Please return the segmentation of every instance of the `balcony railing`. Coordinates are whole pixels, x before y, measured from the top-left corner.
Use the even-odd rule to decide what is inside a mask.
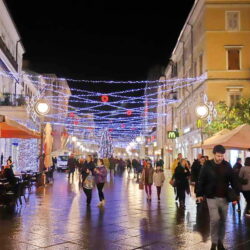
[[[1,94],[0,92],[0,106],[22,106],[26,104],[25,97],[22,95],[18,95],[7,93],[5,93]]]

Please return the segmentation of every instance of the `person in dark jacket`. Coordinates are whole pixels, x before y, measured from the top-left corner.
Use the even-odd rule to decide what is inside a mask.
[[[82,174],[83,190],[87,198],[87,205],[89,206],[91,202],[92,198],[92,188],[87,188],[85,184],[85,181],[89,175],[94,175],[95,163],[94,165],[93,159],[91,155],[88,155],[84,164],[83,163]]]
[[[225,236],[225,224],[227,216],[228,208],[228,203],[227,198],[229,191],[229,184],[238,196],[239,192],[239,188],[237,180],[229,163],[224,160],[225,148],[221,145],[216,145],[213,149],[214,159],[206,162],[200,173],[198,182],[197,197],[197,202],[202,202],[205,196],[207,201],[210,217],[210,227],[211,239],[212,243],[211,250],[220,250],[225,249],[223,245],[223,241]]]
[[[176,180],[175,181],[177,192],[177,196],[179,200],[180,207],[183,208],[185,207],[185,201],[186,191],[189,195],[190,193],[190,191],[188,177],[190,176],[190,172],[188,167],[187,166],[187,162],[185,159],[181,159],[177,167],[176,168],[173,177],[171,178]]]
[[[198,180],[200,172],[200,171],[202,167],[205,163],[205,161],[206,161],[204,156],[200,156],[199,159],[194,160],[194,161],[191,167],[191,182],[194,183],[194,193],[196,194],[197,192]]]
[[[7,160],[7,164],[8,165],[4,166],[4,171],[3,173],[4,179],[5,177],[11,186],[15,186],[17,181],[16,177],[15,176],[12,168],[12,164],[11,160]]]
[[[76,161],[74,157],[74,154],[71,154],[68,160],[67,167],[68,165],[68,172],[69,170],[68,175],[68,177],[69,179],[71,174],[73,179],[74,175],[74,174],[76,166]]]
[[[233,167],[233,171],[236,176],[237,179],[240,184],[239,175],[240,171],[242,167],[242,160],[241,158],[237,158],[236,162]],[[238,212],[239,212],[241,211],[240,200],[238,202]],[[235,205],[233,205],[233,208],[235,208]]]

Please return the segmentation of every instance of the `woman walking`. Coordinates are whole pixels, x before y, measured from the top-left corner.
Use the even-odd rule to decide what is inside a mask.
[[[151,161],[150,163],[148,160],[147,165],[143,170],[141,178],[141,182],[143,183],[145,187],[145,191],[147,195],[147,199],[150,200],[151,200],[152,189],[153,179],[154,169],[152,167]]]
[[[248,157],[245,159],[245,163],[243,164],[246,166],[241,168],[239,173],[239,177],[242,183],[242,192],[247,203],[246,211],[245,215],[248,216],[250,216],[250,157]],[[246,184],[243,184],[244,183]]]
[[[97,186],[100,202],[98,205],[98,207],[104,206],[105,204],[105,200],[103,190],[106,180],[107,174],[107,170],[105,166],[104,167],[104,163],[103,159],[98,159],[97,164],[97,166],[94,171],[95,179],[96,184]]]
[[[181,159],[178,165],[175,170],[174,174],[172,178],[173,179],[175,180],[175,184],[177,191],[177,196],[179,200],[180,207],[185,208],[185,199],[186,191],[189,195],[190,194],[189,181],[188,179],[190,175],[190,172],[187,166],[187,162],[185,159]]]
[[[158,201],[160,201],[160,199],[161,187],[162,187],[165,180],[164,171],[163,173],[162,166],[157,165],[159,166],[156,167],[156,171],[154,172],[153,179],[154,185],[156,186],[157,190]]]
[[[89,206],[91,202],[92,196],[92,191],[94,184],[93,175],[95,166],[91,155],[88,155],[86,160],[84,164],[83,165],[82,174],[83,190],[87,198],[87,205]]]

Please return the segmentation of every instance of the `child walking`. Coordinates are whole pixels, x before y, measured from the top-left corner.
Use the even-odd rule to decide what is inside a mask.
[[[163,171],[161,167],[162,166],[156,166],[156,171],[154,172],[153,179],[154,185],[156,186],[157,190],[158,201],[160,201],[160,199],[161,187],[162,187],[165,180],[164,172]]]

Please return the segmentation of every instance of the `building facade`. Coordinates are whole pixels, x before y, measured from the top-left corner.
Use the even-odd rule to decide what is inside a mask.
[[[196,0],[192,9],[180,34],[176,45],[172,53],[170,64],[166,67],[165,75],[167,79],[180,79],[201,77],[197,81],[187,85],[184,80],[182,82],[183,86],[177,90],[177,97],[179,102],[168,106],[161,112],[166,112],[167,116],[166,121],[161,121],[164,125],[159,124],[158,131],[159,136],[165,135],[166,144],[162,145],[162,149],[165,153],[167,162],[179,152],[192,161],[201,149],[192,149],[193,145],[201,142],[201,133],[197,126],[197,117],[195,113],[195,109],[197,105],[202,104],[206,101],[211,105],[215,105],[220,101],[224,101],[229,105],[234,105],[242,97],[250,97],[250,62],[249,58],[250,50],[250,0]],[[167,137],[167,130],[178,130],[180,136],[176,139],[170,141]]]

